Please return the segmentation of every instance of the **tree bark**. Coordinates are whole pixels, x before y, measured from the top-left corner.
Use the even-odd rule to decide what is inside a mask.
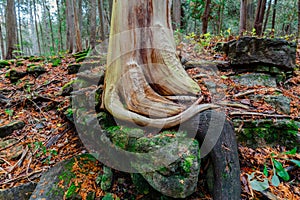
[[[176,55],[176,50],[173,38],[173,34],[170,14],[171,4],[171,0],[135,0],[129,1],[115,0],[113,8],[109,46],[107,62],[107,68],[105,80],[104,105],[107,110],[114,116],[119,119],[136,123],[140,125],[145,125],[165,128],[174,126],[188,119],[197,113],[217,106],[209,104],[198,105],[197,101],[190,107],[168,99],[168,96],[177,96],[181,95],[190,96],[200,96],[201,91],[197,83],[192,80],[185,71]]]
[[[21,9],[20,0],[18,0],[18,20],[19,30],[20,44],[20,49],[23,53],[23,41],[22,32],[22,28],[21,13]]]
[[[96,11],[97,5],[96,0],[89,0],[90,12],[90,20],[89,18],[90,24],[90,48],[93,49],[95,48],[96,44]]]
[[[298,0],[298,21],[297,34],[297,38],[299,41],[300,35],[300,0]]]
[[[0,40],[1,52],[1,56],[3,60],[5,56],[5,54],[4,41],[3,37],[2,28],[2,23],[0,20]]]
[[[41,49],[41,45],[39,35],[38,24],[37,15],[36,4],[35,0],[33,0],[33,4],[34,18],[35,23],[36,37],[38,45],[39,52],[40,56],[42,52]]]
[[[173,30],[180,29],[181,19],[181,0],[173,0],[172,12],[173,24]]]
[[[205,9],[202,19],[202,34],[206,34],[207,32],[208,27],[208,23],[210,15],[210,8],[211,0],[206,0]]]
[[[254,27],[256,31],[256,34],[259,36],[263,35],[262,34],[262,28],[264,16],[265,11],[266,7],[266,0],[259,0],[258,2],[258,6],[257,6],[255,22]]]
[[[271,33],[274,37],[275,29],[276,16],[277,4],[277,0],[275,0],[274,3],[273,9],[272,22],[272,33]]]
[[[17,42],[16,25],[17,26],[16,22],[15,5],[15,1],[13,0],[9,0],[8,2],[7,0],[6,13],[6,36],[7,46],[6,44],[7,49],[5,59],[11,59],[15,56],[13,56],[13,52],[16,48]]]
[[[61,16],[60,5],[59,0],[56,0],[57,11],[58,25],[58,36],[59,40],[58,45],[58,51],[61,51],[63,49],[63,45],[62,30],[62,21]]]
[[[263,32],[267,31],[266,30],[267,25],[269,18],[271,6],[272,0],[269,0],[268,5],[268,7],[265,19],[264,23]]]
[[[239,30],[241,37],[246,30],[247,30],[246,25],[247,8],[247,0],[241,0],[240,11],[240,30]]]
[[[66,0],[66,21],[67,29],[66,34],[67,32],[66,41],[67,42],[66,46],[69,53],[72,53],[74,49],[74,35],[75,31],[74,22],[74,11],[73,0]]]
[[[100,39],[103,41],[106,37],[106,27],[104,21],[104,15],[103,0],[98,0],[98,8],[100,23]]]
[[[80,52],[82,51],[82,47],[81,36],[79,25],[78,15],[78,11],[77,7],[76,0],[73,0],[74,18],[74,22],[75,34],[76,40],[75,38],[76,44],[76,52]]]

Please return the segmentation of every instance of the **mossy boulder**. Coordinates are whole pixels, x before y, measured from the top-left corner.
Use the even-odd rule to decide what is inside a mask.
[[[67,67],[68,71],[68,74],[74,74],[78,73],[79,70],[81,66],[80,64],[72,64],[68,65],[68,69]]]
[[[11,82],[14,83],[16,82],[27,75],[27,73],[25,72],[18,71],[14,69],[13,69],[9,71],[8,71],[5,76],[6,78],[10,79]]]
[[[45,58],[43,57],[30,57],[29,60],[31,62],[40,62],[45,60]]]
[[[244,143],[249,146],[256,147],[266,145],[266,144],[271,145],[275,145],[279,144],[288,147],[288,148],[298,146],[296,147],[300,148],[299,138],[299,134],[298,130],[300,127],[300,123],[289,119],[280,119],[274,120],[270,119],[250,120],[242,120],[236,119],[232,121],[237,131],[243,123],[242,129],[237,133],[237,137],[240,142]]]
[[[9,61],[5,60],[0,60],[0,68],[5,68],[6,66],[10,66],[11,64]]]
[[[13,131],[22,129],[25,125],[26,124],[22,121],[16,121],[12,122],[6,125],[2,125],[2,127],[0,124],[0,138],[3,138],[11,134]]]
[[[36,188],[30,198],[30,200],[43,199],[51,200],[64,199],[82,199],[80,195],[78,194],[77,190],[80,189],[80,182],[75,185],[72,179],[76,178],[78,175],[73,172],[73,168],[76,164],[77,167],[82,167],[82,170],[76,170],[76,173],[82,173],[82,177],[89,173],[83,166],[97,166],[98,164],[97,160],[93,156],[89,154],[82,154],[82,155],[74,157],[68,160],[62,162],[58,164],[51,168],[48,172],[44,173],[39,182]],[[89,195],[93,196],[92,194]]]
[[[27,68],[26,72],[30,74],[40,75],[47,72],[47,70],[43,67],[39,65],[37,66],[33,66],[27,67]]]
[[[137,169],[148,183],[156,190],[167,196],[175,198],[184,198],[192,194],[196,189],[200,165],[200,158],[199,145],[197,141],[191,138],[187,138],[185,133],[181,132],[175,132],[165,131],[152,137],[146,137],[141,129],[134,129],[116,126],[118,127],[110,127],[108,130],[108,137],[111,138],[113,144],[121,148],[131,152],[142,153],[143,156],[148,156],[152,160],[156,160],[155,164],[145,163],[132,163],[133,167]],[[149,168],[156,169],[150,172],[145,172],[144,170]],[[161,152],[158,155],[157,152]]]

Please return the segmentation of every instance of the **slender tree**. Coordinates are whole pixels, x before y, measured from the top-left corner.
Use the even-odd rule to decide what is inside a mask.
[[[103,0],[98,0],[98,8],[100,23],[100,39],[103,41],[105,39],[106,35],[106,27],[104,21],[104,15]]]
[[[74,49],[74,42],[75,40],[74,35],[75,31],[74,20],[74,11],[73,0],[66,0],[66,22],[67,28],[66,35],[66,42],[67,42],[66,46],[69,53],[72,53]]]
[[[90,48],[93,49],[95,48],[96,44],[96,13],[97,5],[96,0],[89,0],[90,12],[90,20],[89,18],[90,24]]]
[[[258,3],[257,9],[256,12],[256,16],[255,20],[254,27],[256,31],[256,34],[260,36],[261,34],[262,36],[262,31],[263,25],[264,15],[266,7],[266,0],[259,0]]]
[[[77,7],[76,0],[73,0],[74,12],[74,23],[76,42],[76,52],[78,52],[82,51],[82,47],[81,36],[79,24],[78,15],[78,11]]]
[[[211,0],[206,0],[205,8],[204,13],[202,17],[202,34],[206,34],[207,32],[208,27],[208,23],[210,15],[210,8]]]
[[[247,9],[247,0],[241,0],[240,7],[240,30],[239,30],[241,37],[243,34],[247,29],[246,25]]]
[[[175,30],[180,28],[181,22],[181,0],[173,0],[172,13],[173,25],[173,29]]]
[[[62,30],[62,24],[61,13],[59,0],[56,0],[57,11],[58,27],[58,36],[59,40],[58,45],[58,51],[61,51],[63,49],[63,45]]]
[[[5,53],[4,42],[2,30],[2,24],[0,20],[0,39],[1,53],[2,58],[6,57],[5,56]]]
[[[6,44],[7,49],[5,59],[12,59],[13,57],[13,51],[16,49],[17,41],[16,27],[17,27],[16,21],[15,6],[15,1],[13,0],[9,0],[7,1],[6,10],[6,38],[7,46]]]
[[[272,0],[269,0],[268,5],[267,11],[265,19],[263,28],[263,32],[267,31],[266,30],[266,29],[268,22],[270,13]]]
[[[274,3],[273,9],[272,22],[272,28],[271,26],[272,31],[271,34],[274,35],[275,31],[276,16],[277,4],[277,0],[275,0]]]
[[[34,19],[35,25],[36,37],[38,45],[39,54],[41,55],[42,51],[41,50],[41,44],[39,34],[38,24],[37,15],[36,2],[37,1],[33,0],[33,7]]]
[[[22,31],[22,27],[21,12],[21,4],[20,0],[18,0],[18,23],[19,29],[18,33],[19,31],[20,45],[20,49],[23,53],[24,48],[23,50],[23,42]]]
[[[298,21],[297,34],[297,38],[299,41],[300,37],[300,0],[298,0]]]

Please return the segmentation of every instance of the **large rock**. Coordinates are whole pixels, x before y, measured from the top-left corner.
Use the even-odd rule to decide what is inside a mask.
[[[16,121],[12,122],[6,125],[1,126],[0,124],[0,138],[6,137],[7,136],[11,134],[14,130],[18,130],[23,128],[25,125],[26,124],[22,121]]]
[[[74,157],[70,159],[57,164],[48,171],[44,173],[32,194],[30,197],[30,200],[40,200],[45,199],[49,200],[68,199],[82,199],[77,191],[80,187],[75,186],[73,182],[71,182],[73,178],[76,178],[77,176],[72,170],[75,165],[81,166],[85,165],[95,166],[97,165],[97,161],[94,157],[89,154],[82,154],[82,155]],[[76,171],[86,175],[89,173],[88,169],[82,166],[82,171]],[[79,186],[83,183],[79,181]],[[91,193],[87,194],[91,196]]]
[[[241,37],[240,39],[231,41],[227,43],[223,44],[223,50],[229,58],[231,62],[231,65],[243,65],[264,64],[273,66],[277,66],[283,69],[288,70],[294,69],[296,67],[295,63],[296,57],[296,43],[290,42],[283,39],[272,39],[252,37]]]
[[[31,182],[29,183],[15,187],[9,189],[1,190],[0,191],[0,199],[3,200],[28,200],[30,197],[36,186],[36,183]]]

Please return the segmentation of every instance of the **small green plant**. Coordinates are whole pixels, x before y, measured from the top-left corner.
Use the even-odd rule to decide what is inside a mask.
[[[289,181],[290,177],[287,171],[283,166],[279,159],[283,159],[288,161],[292,163],[298,167],[300,167],[300,160],[285,158],[286,156],[284,155],[288,155],[292,156],[296,154],[297,152],[297,148],[295,147],[294,149],[281,153],[277,154],[277,155],[273,153],[270,154],[270,159],[272,166],[271,173],[269,171],[266,165],[264,165],[263,173],[265,177],[265,178],[260,177],[259,179],[262,179],[262,181],[258,181],[255,177],[255,172],[254,172],[250,175],[248,175],[248,179],[253,190],[260,191],[266,190],[266,189],[270,187],[268,178],[270,173],[271,175],[271,185],[277,187],[279,186],[281,182],[280,178],[284,181]]]
[[[42,156],[48,156],[44,158],[43,159],[42,163],[49,163],[51,161],[52,157],[57,155],[57,151],[53,149],[47,149],[47,148],[42,142],[38,141],[37,141],[33,143],[34,149],[36,153],[35,156],[38,158]],[[32,148],[32,145],[30,144],[27,146],[30,148]]]
[[[5,113],[10,117],[12,117],[14,113],[14,111],[10,109],[5,109]]]

